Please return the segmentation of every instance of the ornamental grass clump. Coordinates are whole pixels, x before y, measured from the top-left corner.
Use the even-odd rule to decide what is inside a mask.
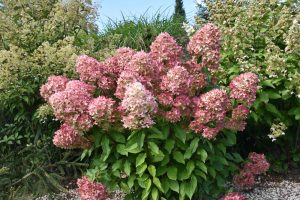
[[[183,56],[183,49],[168,33],[161,33],[151,45],[151,52],[137,51],[127,48],[122,48],[117,51],[116,55],[100,62],[86,55],[78,56],[76,70],[79,74],[79,80],[70,80],[66,83],[64,88],[53,85],[52,81],[53,77],[41,88],[41,93],[44,98],[52,107],[55,117],[65,124],[55,133],[54,144],[61,148],[80,148],[84,149],[82,157],[91,156],[90,167],[86,174],[90,180],[100,182],[107,187],[109,191],[120,187],[129,197],[141,199],[190,199],[198,195],[208,198],[216,198],[224,190],[225,182],[237,169],[235,163],[241,162],[241,158],[238,154],[227,152],[227,148],[236,143],[235,133],[245,127],[247,115],[255,97],[258,80],[257,76],[252,73],[241,74],[232,81],[229,88],[221,89],[211,81],[210,71],[214,71],[219,64],[220,47],[218,28],[212,24],[208,24],[197,32],[188,45],[189,55]],[[86,195],[93,194],[87,192],[82,199],[89,199]],[[204,36],[208,41],[203,41]],[[58,80],[57,84],[63,85]]]

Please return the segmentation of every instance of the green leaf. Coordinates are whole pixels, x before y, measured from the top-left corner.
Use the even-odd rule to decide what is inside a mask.
[[[139,148],[142,148],[144,144],[145,134],[143,131],[139,133],[137,137],[137,141]]]
[[[263,92],[261,93],[260,94],[258,98],[258,101],[266,103],[270,102],[269,101],[269,97],[267,93]]]
[[[158,191],[156,187],[154,187],[151,192],[151,194],[152,200],[158,200],[159,198],[159,196]]]
[[[169,133],[165,131],[161,131],[154,127],[150,127],[152,128],[149,128],[150,133],[148,135],[148,139],[153,139],[166,140],[168,136]]]
[[[179,126],[175,126],[174,129],[175,135],[178,139],[184,143],[185,143],[186,139],[186,132]]]
[[[272,84],[272,80],[265,80],[260,83],[264,86],[266,86],[274,88],[276,87]]]
[[[124,164],[124,171],[128,177],[129,175],[130,177],[131,169],[131,164],[127,159]]]
[[[222,152],[225,156],[226,152],[226,146],[225,148],[224,144],[220,143],[218,145],[217,143],[217,148],[222,151]]]
[[[167,174],[168,168],[165,166],[159,166],[157,169],[157,176],[161,176],[165,174],[166,172]]]
[[[190,159],[193,153],[195,153],[196,149],[197,151],[199,140],[199,138],[194,138],[191,143],[189,147],[187,149],[184,155],[184,159]]]
[[[167,194],[170,188],[169,183],[169,179],[167,178],[163,178],[162,181],[162,185],[164,193]]]
[[[145,181],[146,189],[149,191],[150,190],[152,183],[151,179],[149,178]]]
[[[142,176],[142,175],[147,168],[147,164],[144,163],[142,164],[141,165],[137,167],[136,172],[136,174],[140,175],[138,176]]]
[[[158,178],[154,177],[153,178],[153,182],[156,187],[162,192],[164,192],[160,181]]]
[[[226,143],[228,146],[232,146],[236,144],[236,134],[230,131],[229,131],[225,133],[226,139]]]
[[[198,166],[199,168],[200,169],[207,174],[207,169],[206,165],[202,162],[201,161],[197,161],[196,164],[197,168]]]
[[[171,190],[176,192],[179,193],[179,185],[177,181],[173,180],[169,180],[169,185]]]
[[[144,163],[145,160],[147,155],[145,154],[147,153],[141,153],[137,156],[136,161],[136,167],[137,167]]]
[[[156,170],[155,166],[151,165],[149,165],[148,168],[148,170],[150,174],[152,177],[156,177]]]
[[[118,160],[115,162],[114,163],[112,166],[112,171],[115,171],[121,168],[122,162],[122,160]]]
[[[205,149],[201,149],[198,151],[198,155],[199,154],[202,161],[203,162],[205,163],[207,159],[208,155]]]
[[[204,174],[201,170],[197,169],[196,168],[194,173],[199,177],[201,177],[205,180],[207,180],[207,178],[206,174]]]
[[[109,135],[113,138],[113,140],[119,143],[125,143],[126,140],[124,135],[122,133],[116,132],[112,132],[114,133]]]
[[[189,160],[186,166],[186,169],[188,173],[188,175],[189,177],[195,168],[195,165],[193,160]]]
[[[186,185],[185,183],[185,191],[186,195],[190,198],[188,199],[192,199],[192,198],[196,190],[197,186],[197,178],[193,175],[190,180]]]
[[[234,157],[234,161],[237,162],[243,162],[243,159],[240,154],[236,153],[232,153],[232,154]]]
[[[159,149],[159,153],[154,155],[153,154],[152,161],[154,162],[158,162],[163,161],[165,157],[164,153],[160,150]]]
[[[123,144],[118,144],[116,147],[117,152],[122,155],[128,156],[128,152],[126,150],[126,146]]]
[[[172,167],[168,167],[167,174],[168,178],[172,180],[177,180],[177,168],[174,166],[170,166]]]
[[[146,190],[145,188],[142,193],[142,200],[147,200],[150,193],[150,191]]]
[[[136,181],[136,176],[134,175],[132,175],[128,177],[128,179],[127,184],[130,189],[133,187],[134,183],[135,179]]]
[[[166,142],[165,146],[163,147],[169,152],[167,153],[171,153],[174,147],[175,141],[172,139],[168,139]]]
[[[124,192],[125,191],[126,193],[130,193],[130,189],[126,183],[122,182],[121,181],[120,186]]]
[[[108,138],[107,137],[103,137],[102,140],[101,144],[102,148],[103,151],[101,155],[101,159],[102,161],[106,161],[111,151],[110,144],[110,142]]]
[[[182,200],[186,199],[184,198],[186,194],[186,189],[188,186],[187,187],[185,182],[183,182],[180,184],[179,197],[180,195],[180,200],[182,199]]]
[[[272,99],[277,99],[281,98],[281,95],[273,91],[269,90],[270,91],[265,91],[263,92],[267,93],[269,98]]]
[[[143,174],[143,175],[138,178],[137,178],[139,186],[142,188],[144,188],[148,190],[150,189],[151,185],[151,179],[150,179],[148,174]],[[150,187],[149,188],[149,189],[146,188]]]
[[[209,169],[208,167],[208,172],[214,179],[216,176],[216,172],[214,168],[210,167]]]
[[[131,146],[126,146],[125,151],[131,153],[135,154],[141,152],[142,150],[138,145],[138,143],[134,143],[134,144],[129,145]]]
[[[213,160],[220,163],[224,165],[229,165],[228,162],[225,157],[218,156],[215,156],[211,157],[212,159]]]
[[[179,170],[178,175],[178,180],[182,181],[185,180],[189,179],[190,177],[189,171],[186,169],[181,169],[183,170]]]
[[[175,151],[174,153],[173,151],[173,157],[176,161],[180,163],[185,164],[185,162],[183,154],[179,151]]]
[[[148,144],[150,145],[148,145],[151,150],[153,154],[159,154],[159,147],[153,142],[149,142]]]
[[[128,138],[128,140],[126,144],[126,150],[127,152],[135,154],[141,152],[144,144],[145,133],[142,131],[138,131],[140,132],[133,132]]]
[[[274,116],[281,117],[281,113],[280,112],[273,104],[269,103],[265,105],[266,110],[274,114],[276,115]]]

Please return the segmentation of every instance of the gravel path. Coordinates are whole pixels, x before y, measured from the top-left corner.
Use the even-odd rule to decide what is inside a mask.
[[[300,200],[300,183],[283,180],[285,181],[277,182],[269,182],[263,183],[258,186],[251,191],[249,192],[245,192],[243,193],[248,200]]]
[[[34,200],[80,200],[78,196],[77,195],[76,190],[72,189],[71,190],[67,190],[69,191],[65,193],[62,192],[57,194],[46,195],[42,197],[37,198]],[[110,197],[105,200],[123,200],[125,196],[121,191],[115,191],[114,193],[110,194]]]

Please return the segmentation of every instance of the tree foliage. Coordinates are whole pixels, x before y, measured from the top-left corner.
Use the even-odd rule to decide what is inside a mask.
[[[187,18],[186,17],[186,15],[183,5],[183,1],[181,0],[175,0],[175,8],[174,17],[179,17],[183,19]]]

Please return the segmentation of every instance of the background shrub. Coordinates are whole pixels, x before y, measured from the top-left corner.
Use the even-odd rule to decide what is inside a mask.
[[[244,135],[239,138],[240,149],[245,155],[250,151],[255,149],[262,152],[268,152],[268,157],[273,160],[272,170],[281,171],[285,169],[289,166],[297,166],[299,162],[300,104],[300,68],[299,64],[300,54],[299,37],[297,40],[300,30],[300,22],[299,1],[230,1],[232,0],[218,1],[206,1],[207,4],[200,5],[200,14],[201,19],[197,18],[199,27],[207,19],[219,26],[222,32],[222,66],[218,76],[222,77],[220,83],[226,85],[233,76],[245,71],[250,71],[259,75],[260,79],[260,89],[258,92],[258,97],[251,112],[249,122]],[[280,137],[284,132],[285,136]]]
[[[76,174],[84,164],[77,163],[78,159],[76,151],[63,151],[53,148],[52,141],[52,135],[58,124],[51,116],[51,110],[45,106],[37,110],[43,103],[39,94],[39,86],[46,81],[48,76],[52,74],[64,74],[68,76],[74,76],[73,66],[77,55],[81,52],[95,52],[101,47],[97,46],[97,28],[95,24],[96,11],[89,1],[72,0],[68,1],[54,0],[27,0],[15,1],[1,0],[0,17],[0,122],[0,169],[6,169],[6,173],[0,175],[0,198],[17,198],[16,195],[25,196],[31,193],[39,194],[48,189],[62,189],[58,182],[64,179],[62,175],[68,176]],[[37,119],[42,117],[43,120]]]

